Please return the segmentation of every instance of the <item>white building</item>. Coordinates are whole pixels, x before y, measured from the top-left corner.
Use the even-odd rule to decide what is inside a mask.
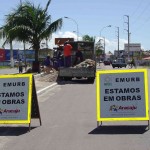
[[[128,48],[128,44],[124,44],[124,49],[127,54],[128,54],[128,51],[130,56],[133,55],[135,55],[133,54],[139,52],[140,54],[141,50],[141,44],[139,43],[130,43],[129,46],[129,50]]]

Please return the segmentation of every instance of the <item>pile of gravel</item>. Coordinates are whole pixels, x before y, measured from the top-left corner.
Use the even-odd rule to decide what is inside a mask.
[[[57,80],[58,76],[58,70],[57,72],[54,68],[52,72],[51,70],[50,73],[46,74],[48,73],[41,72],[41,73],[36,79],[37,81],[46,82],[55,82]],[[31,68],[29,68],[25,73],[25,74],[28,73],[33,73]]]
[[[41,73],[41,76],[36,80],[43,82],[56,82],[58,75],[58,71],[57,71],[53,69],[53,73],[51,70],[51,72],[47,74],[45,73]]]
[[[90,67],[95,67],[95,63],[96,64],[94,60],[90,59],[86,59],[86,60],[73,67],[74,68],[76,68],[87,67],[85,68]]]

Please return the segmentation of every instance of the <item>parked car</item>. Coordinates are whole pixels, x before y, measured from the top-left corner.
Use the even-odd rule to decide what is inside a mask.
[[[111,65],[111,61],[109,60],[104,60],[103,64],[104,62],[104,65]]]

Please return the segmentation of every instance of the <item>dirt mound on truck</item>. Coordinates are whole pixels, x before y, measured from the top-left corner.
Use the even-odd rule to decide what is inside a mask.
[[[86,60],[82,62],[75,66],[73,67],[75,68],[88,67],[95,67],[96,63],[94,60],[90,59],[86,59]]]

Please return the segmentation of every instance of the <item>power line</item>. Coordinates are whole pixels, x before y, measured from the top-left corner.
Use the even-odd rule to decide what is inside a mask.
[[[134,16],[134,14],[138,11],[141,6],[143,2],[143,0],[140,0],[140,1],[136,8],[130,16]]]
[[[143,10],[142,8],[142,12],[135,18],[135,20],[131,23],[134,24],[138,21],[140,20],[143,15],[148,9],[149,5],[150,7],[150,1],[144,8]]]

